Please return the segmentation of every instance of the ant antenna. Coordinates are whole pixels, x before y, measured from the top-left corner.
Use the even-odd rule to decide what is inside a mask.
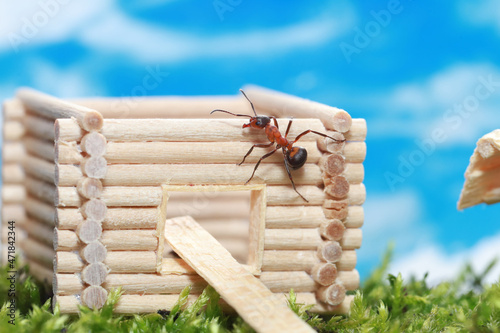
[[[256,117],[257,117],[257,115],[253,104],[250,99],[249,99],[245,93],[241,88],[240,91],[248,101],[249,102]]]
[[[252,118],[252,116],[241,114],[235,114],[231,112],[225,110],[217,109],[210,112],[210,114],[211,114],[215,112],[222,112],[230,114],[234,116],[240,116]]]

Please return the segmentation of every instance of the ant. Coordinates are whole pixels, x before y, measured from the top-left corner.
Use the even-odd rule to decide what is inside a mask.
[[[258,167],[263,160],[272,155],[279,149],[282,149],[284,160],[284,164],[288,175],[294,190],[304,201],[309,202],[305,197],[298,192],[294,183],[290,169],[295,170],[300,168],[306,163],[307,157],[307,149],[294,145],[300,138],[309,133],[313,133],[333,140],[337,142],[342,142],[346,140],[339,140],[322,133],[310,129],[301,133],[292,141],[288,140],[287,138],[293,119],[290,119],[284,136],[280,133],[277,119],[273,116],[258,116],[256,112],[253,104],[242,89],[239,90],[249,102],[255,116],[241,114],[237,114],[224,110],[218,109],[211,111],[210,115],[215,112],[222,112],[230,114],[234,116],[250,117],[249,123],[243,124],[242,128],[250,127],[257,129],[264,129],[268,139],[270,142],[267,144],[255,144],[251,147],[242,160],[238,165],[243,164],[247,156],[249,156],[255,147],[260,148],[268,148],[276,144],[275,148],[261,157],[255,166],[252,174],[245,184],[249,183],[253,177]],[[274,125],[270,124],[272,118]]]

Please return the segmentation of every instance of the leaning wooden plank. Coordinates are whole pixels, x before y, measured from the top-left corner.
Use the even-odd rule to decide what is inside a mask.
[[[477,204],[484,203],[491,204],[500,201],[500,195],[496,195],[497,191],[491,191],[500,187],[498,167],[500,167],[500,129],[487,134],[478,140],[476,149],[470,159],[470,163],[465,173],[465,182],[458,204],[458,208],[462,209],[473,206]]]
[[[166,220],[165,230],[166,239],[170,246],[213,287],[219,292],[224,300],[239,313],[246,322],[259,332],[313,332],[315,331],[293,313],[280,298],[275,295],[256,278],[245,269],[206,231],[195,221],[189,216]]]
[[[103,117],[99,112],[79,105],[63,101],[52,96],[27,88],[22,88],[17,92],[17,96],[27,108],[27,109],[40,115],[51,119],[66,118],[75,118],[83,129],[87,131],[97,130],[101,129],[103,122]]]

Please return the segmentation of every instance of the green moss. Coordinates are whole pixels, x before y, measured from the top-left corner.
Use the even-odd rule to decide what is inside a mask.
[[[486,285],[483,278],[497,262],[493,262],[484,272],[476,273],[468,264],[455,280],[443,283],[433,288],[428,287],[425,279],[404,281],[400,275],[394,276],[386,273],[391,257],[389,250],[380,266],[363,284],[361,290],[356,292],[350,316],[320,316],[310,312],[311,305],[297,304],[293,290],[289,297],[289,307],[319,332],[496,332],[500,332],[500,284]],[[62,315],[57,307],[52,313],[46,293],[46,287],[36,283],[28,274],[28,268],[17,265],[15,269],[20,273],[16,278],[16,300],[15,325],[10,324],[11,317],[9,291],[10,287],[9,270],[5,266],[0,273],[0,301],[3,306],[0,311],[0,332],[211,332],[233,332],[244,333],[253,331],[240,317],[223,314],[218,304],[219,296],[212,287],[207,287],[196,302],[189,307],[185,307],[190,288],[184,289],[176,305],[170,312],[160,311],[155,314],[128,316],[113,315],[113,307],[121,295],[121,290],[113,290],[106,305],[100,310],[90,310],[82,307],[79,315]]]

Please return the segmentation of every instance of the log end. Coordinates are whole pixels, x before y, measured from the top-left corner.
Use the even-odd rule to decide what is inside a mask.
[[[344,173],[345,165],[345,159],[342,155],[334,153],[327,156],[326,158],[322,159],[322,165],[320,165],[324,171],[324,172],[330,176],[335,176],[340,175],[343,171]]]
[[[77,185],[77,189],[80,195],[81,195],[85,198],[90,199],[98,198],[102,196],[103,187],[102,182],[98,179],[86,177],[79,180]]]
[[[323,286],[328,286],[334,283],[334,282],[337,277],[337,269],[335,265],[331,263],[320,263],[315,265],[312,269],[311,273],[311,277],[319,284]]]
[[[320,287],[317,293],[317,298],[321,301],[330,305],[335,306],[340,305],[344,300],[346,296],[346,291],[345,287],[339,284],[334,284],[327,287]]]
[[[336,241],[340,241],[342,238],[346,229],[344,225],[340,220],[336,219],[333,220],[324,222],[323,222],[320,228],[321,235],[328,240]]]
[[[348,132],[351,127],[352,123],[352,119],[350,115],[345,111],[341,110],[334,114],[332,122],[332,129],[339,132],[343,133]]]
[[[108,274],[108,269],[106,265],[102,263],[95,263],[87,266],[83,269],[82,274],[82,281],[86,283],[91,286],[98,286],[104,283]]]
[[[90,286],[82,291],[82,302],[88,307],[92,309],[99,309],[103,307],[107,299],[108,294],[106,290],[102,287],[98,286]]]
[[[80,146],[83,151],[92,156],[104,156],[106,152],[106,147],[107,141],[103,134],[94,131],[84,135],[81,141]]]
[[[320,259],[325,261],[334,263],[340,260],[342,256],[342,248],[338,242],[334,241],[327,241],[329,242],[324,242],[318,247],[318,251],[317,252]]]
[[[79,238],[83,243],[88,244],[94,241],[96,241],[101,237],[102,233],[102,228],[101,224],[95,221],[87,219],[77,227],[76,232]]]
[[[81,253],[81,257],[88,263],[90,264],[94,263],[103,262],[106,258],[107,254],[107,250],[105,246],[101,243],[99,241],[95,241],[88,244],[88,245],[84,247]]]
[[[82,125],[83,129],[90,132],[91,131],[97,131],[101,129],[103,125],[103,118],[102,114],[97,111],[93,110],[86,112],[82,120]]]

